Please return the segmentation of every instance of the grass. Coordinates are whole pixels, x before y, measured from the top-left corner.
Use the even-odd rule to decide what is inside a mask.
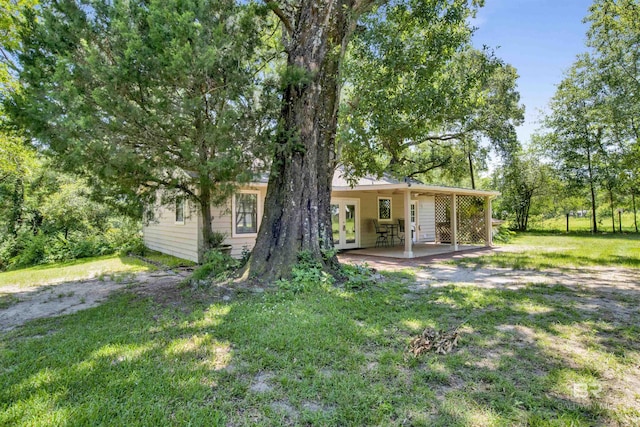
[[[538,231],[549,231],[566,232],[566,216],[560,216],[533,223],[532,228]],[[590,232],[592,227],[591,221],[591,217],[584,217],[580,218],[571,216],[569,220],[569,232]],[[635,232],[635,226],[633,212],[624,212],[622,215],[622,231],[628,233]],[[612,224],[611,217],[605,217],[601,216],[597,219],[599,232],[612,232]],[[616,213],[615,220],[616,233],[619,229],[618,217]]]
[[[170,255],[151,250],[147,250],[145,253],[144,258],[149,260],[155,263],[159,263],[168,268],[189,267],[197,265],[194,261],[187,260]]]
[[[567,234],[554,232],[528,232],[519,234],[508,244],[500,244],[507,251],[497,251],[488,256],[463,258],[454,262],[470,267],[493,266],[518,269],[532,269],[536,270],[553,268],[593,267],[597,266],[614,267],[640,268],[640,234],[606,234],[574,233]]]
[[[4,272],[0,272],[0,293],[3,285],[15,285],[25,287],[70,281],[82,280],[106,274],[121,273],[131,273],[149,270],[155,268],[149,264],[134,258],[115,255],[80,259],[64,263],[51,264]]]
[[[359,291],[347,291],[327,285],[297,294],[289,292],[240,292],[228,302],[215,298],[213,291],[178,289],[170,303],[122,291],[103,305],[68,316],[36,321],[0,336],[0,425],[356,425],[462,425],[629,425],[640,418],[638,390],[621,389],[626,378],[637,379],[637,367],[640,362],[638,294],[609,298],[609,307],[624,311],[625,316],[592,309],[583,303],[599,295],[558,286],[529,285],[517,290],[483,289],[451,285],[410,292],[407,287],[416,280],[410,271],[386,275],[387,280]],[[415,359],[406,355],[407,342],[425,327],[448,328],[458,325],[466,319],[458,350],[448,355],[431,354]],[[617,397],[627,392],[627,401]]]

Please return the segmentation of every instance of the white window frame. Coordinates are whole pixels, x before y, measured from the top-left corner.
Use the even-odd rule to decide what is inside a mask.
[[[186,200],[184,197],[180,197],[175,200],[174,206],[175,216],[175,218],[174,216],[176,226],[177,225],[184,225],[186,216],[185,212]],[[182,215],[182,220],[178,220],[178,214],[181,209]]]
[[[231,213],[232,218],[231,223],[232,233],[232,237],[257,237],[258,232],[254,233],[237,233],[236,226],[236,199],[237,195],[242,194],[256,194],[256,219],[257,221],[256,230],[259,230],[261,222],[262,212],[262,207],[261,192],[258,190],[241,190],[232,195],[232,206]]]
[[[393,217],[393,215],[392,206],[393,202],[391,197],[378,197],[377,200],[377,217],[379,221],[392,221]],[[389,202],[389,218],[381,218],[380,215],[380,204],[381,200],[388,200]]]

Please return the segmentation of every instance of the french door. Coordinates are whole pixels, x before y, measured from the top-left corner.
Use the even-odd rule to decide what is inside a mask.
[[[350,249],[359,247],[360,230],[359,207],[359,200],[355,199],[337,199],[332,199],[331,210],[332,225],[334,246],[337,249]]]
[[[410,225],[408,231],[411,234],[404,234],[407,236],[411,235],[414,243],[417,242],[417,238],[418,234],[416,230],[418,230],[418,226],[417,222],[418,216],[418,204],[416,200],[411,201],[410,210]]]

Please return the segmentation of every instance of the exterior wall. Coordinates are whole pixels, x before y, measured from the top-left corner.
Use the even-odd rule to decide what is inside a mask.
[[[158,206],[154,209],[155,215],[155,220],[143,225],[143,237],[145,246],[150,249],[192,261],[198,262],[198,258],[199,220],[197,212],[191,204],[187,202],[185,204],[185,216],[183,224],[177,224],[175,220],[175,206]]]
[[[404,219],[404,194],[394,194],[378,192],[366,192],[334,191],[331,197],[338,198],[355,199],[360,200],[360,248],[375,247],[377,237],[372,220],[378,219],[378,197],[392,198],[391,220],[379,220],[379,224],[397,224],[399,219]],[[418,207],[418,223],[421,224],[420,211],[420,207]]]
[[[254,247],[257,234],[251,234],[240,236],[233,236],[232,229],[232,203],[230,199],[224,206],[212,207],[212,212],[213,216],[212,225],[213,231],[224,233],[227,236],[224,243],[232,245],[232,250],[231,255],[236,258],[240,258],[244,247],[251,251]],[[255,191],[259,191],[258,202],[258,223],[260,225],[264,210],[264,201],[266,197],[266,187],[261,187],[257,188],[248,188],[245,190]]]
[[[435,196],[422,196],[418,198],[418,234],[417,238],[418,242],[435,242]]]
[[[200,231],[202,227],[202,221],[195,208],[187,203],[184,224],[177,224],[175,220],[175,207],[156,207],[156,221],[143,226],[144,244],[151,249],[193,261],[200,262]],[[377,237],[372,220],[378,217],[378,197],[388,197],[392,199],[391,220],[379,220],[380,224],[398,223],[398,219],[404,218],[404,193],[396,193],[375,191],[333,191],[331,197],[347,199],[359,200],[360,225],[359,248],[374,247]],[[253,249],[257,234],[233,235],[232,202],[231,198],[224,206],[212,207],[212,230],[226,234],[225,243],[232,245],[232,256],[238,258],[242,255],[243,248]],[[411,200],[417,200],[417,242],[433,242],[436,238],[435,213],[435,196],[420,196]],[[262,219],[266,194],[266,186],[242,189],[258,192],[258,226]]]

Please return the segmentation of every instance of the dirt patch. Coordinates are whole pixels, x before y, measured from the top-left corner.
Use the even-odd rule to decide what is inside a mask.
[[[255,376],[249,388],[249,390],[255,393],[265,393],[273,390],[273,386],[270,383],[274,376],[272,373],[266,372],[261,372]]]
[[[177,285],[184,277],[180,274],[172,272],[146,272],[135,275],[123,276],[116,280],[110,279],[94,279],[51,284],[28,288],[13,286],[2,287],[2,292],[6,300],[10,298],[13,303],[0,310],[0,331],[8,331],[31,320],[69,314],[96,306],[103,302],[114,292],[124,288],[134,286],[142,292],[160,292],[171,293],[176,292]],[[176,298],[172,293],[171,298]]]

